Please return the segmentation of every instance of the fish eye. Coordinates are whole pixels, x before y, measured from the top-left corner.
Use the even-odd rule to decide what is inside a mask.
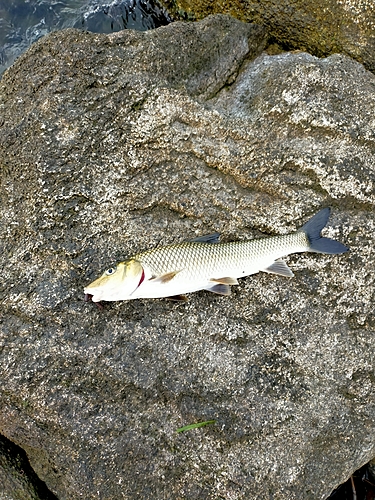
[[[116,267],[112,267],[105,271],[105,275],[109,276],[115,273],[116,271]]]

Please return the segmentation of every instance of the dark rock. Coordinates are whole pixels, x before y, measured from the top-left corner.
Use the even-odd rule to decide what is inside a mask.
[[[374,4],[372,0],[353,1],[349,0],[249,0],[242,2],[235,0],[214,1],[200,0],[165,0],[161,2],[177,17],[188,19],[201,19],[210,14],[224,13],[229,14],[243,21],[262,24],[267,28],[275,45],[288,50],[304,50],[320,57],[340,52],[348,55],[365,65],[368,70],[375,71],[375,38],[374,34],[375,18]]]
[[[56,498],[39,479],[31,468],[24,451],[15,445],[3,436],[0,436],[0,498],[3,500],[56,500]]]
[[[0,432],[23,448],[37,474],[60,499],[97,498],[271,498],[276,499],[325,498],[334,488],[375,455],[373,263],[374,235],[374,137],[375,77],[350,58],[337,55],[321,60],[304,53],[254,57],[266,43],[263,30],[220,15],[195,24],[176,23],[151,32],[96,35],[70,30],[50,35],[37,43],[6,72],[0,85],[1,230],[0,403]],[[110,304],[102,311],[83,301],[83,287],[114,261],[150,247],[218,231],[227,239],[284,233],[296,229],[320,208],[331,204],[334,210],[325,234],[348,244],[351,253],[341,256],[304,254],[287,259],[296,276],[293,280],[262,274],[242,280],[230,297],[218,297],[206,292],[191,294],[187,304],[152,299]],[[202,420],[215,420],[217,424],[178,434],[176,428]]]

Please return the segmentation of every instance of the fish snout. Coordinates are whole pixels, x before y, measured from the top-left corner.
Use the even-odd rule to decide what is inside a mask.
[[[84,301],[86,302],[90,302],[90,301],[94,302],[98,302],[101,300],[100,295],[100,290],[97,289],[92,287],[90,285],[84,288]]]

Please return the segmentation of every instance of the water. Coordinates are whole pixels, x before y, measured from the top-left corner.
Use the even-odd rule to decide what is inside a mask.
[[[144,31],[168,24],[172,21],[167,12],[154,0],[0,0],[0,76],[9,65],[34,42],[51,31],[72,27],[99,33],[109,33],[126,29],[135,29]]]

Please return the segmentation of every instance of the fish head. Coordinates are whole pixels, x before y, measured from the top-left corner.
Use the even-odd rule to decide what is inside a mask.
[[[140,262],[134,259],[131,259],[124,262],[120,262],[115,266],[108,269],[97,279],[84,288],[84,293],[91,296],[92,296],[92,302],[124,300],[129,299],[131,295],[138,287],[142,282],[144,278],[144,271]]]

